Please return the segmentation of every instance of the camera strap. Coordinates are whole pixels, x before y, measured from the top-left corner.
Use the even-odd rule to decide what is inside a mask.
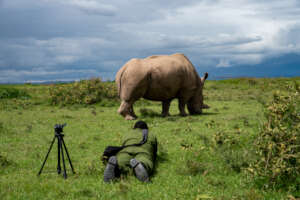
[[[132,146],[140,146],[146,143],[148,138],[148,129],[142,129],[142,140],[138,143],[134,144],[126,145],[125,144],[128,140],[123,143],[122,147],[124,148]]]

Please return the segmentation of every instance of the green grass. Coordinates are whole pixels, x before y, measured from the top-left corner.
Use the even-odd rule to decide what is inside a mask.
[[[151,183],[141,183],[134,177],[130,175],[113,184],[104,184],[103,179],[104,166],[99,159],[106,145],[121,145],[120,137],[132,128],[134,121],[125,121],[117,112],[118,106],[102,103],[88,106],[82,105],[77,105],[62,107],[49,105],[48,85],[11,85],[7,87],[24,91],[30,96],[26,98],[0,98],[0,199],[287,199],[289,195],[300,195],[284,190],[260,189],[247,171],[247,166],[255,159],[253,142],[264,120],[264,113],[263,104],[269,101],[274,91],[279,90],[286,91],[287,85],[292,85],[293,81],[300,83],[300,78],[280,79],[248,79],[247,78],[217,81],[207,81],[204,91],[205,101],[211,108],[204,111],[203,115],[182,117],[178,116],[177,100],[172,102],[170,110],[171,116],[166,118],[160,117],[161,107],[160,103],[141,100],[134,106],[137,116],[148,123],[151,132],[156,134],[159,144],[158,150],[159,155],[155,172],[151,179]],[[40,178],[37,175],[54,135],[54,124],[67,122],[67,126],[64,129],[65,134],[64,138],[76,172],[74,176],[67,165],[68,179],[64,180],[61,175],[56,174],[57,149],[54,145]]]

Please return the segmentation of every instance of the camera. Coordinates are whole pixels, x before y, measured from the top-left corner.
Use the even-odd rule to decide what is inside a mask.
[[[56,124],[54,127],[55,133],[59,133],[58,134],[62,132],[63,132],[63,128],[68,124],[65,123],[63,124]]]

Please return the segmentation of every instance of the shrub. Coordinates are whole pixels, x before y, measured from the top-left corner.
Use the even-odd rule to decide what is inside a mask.
[[[51,104],[56,105],[80,104],[92,104],[100,102],[104,99],[108,99],[115,102],[118,98],[117,90],[114,84],[107,84],[102,82],[100,78],[94,78],[89,80],[81,80],[81,81],[69,84],[60,84],[54,85],[49,88],[50,98]]]
[[[28,98],[29,96],[25,91],[14,88],[0,88],[0,99],[13,98]]]
[[[268,187],[270,186],[274,188],[299,186],[300,170],[300,109],[299,86],[295,84],[296,88],[284,96],[281,92],[277,92],[273,95],[273,99],[266,109],[266,116],[267,120],[261,129],[255,143],[257,150],[257,154],[259,158],[252,167],[251,170],[261,181],[263,186]]]

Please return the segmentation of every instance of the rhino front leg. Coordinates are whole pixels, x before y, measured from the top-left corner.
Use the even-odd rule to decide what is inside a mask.
[[[182,116],[187,116],[187,112],[186,114],[185,109],[186,102],[183,98],[179,98],[178,100],[179,104],[178,105],[181,117]]]
[[[118,113],[122,115],[124,117],[125,117],[126,120],[132,120],[136,119],[136,116],[134,116],[133,108],[132,104],[133,106],[133,103],[124,101],[122,101],[120,106],[118,110]]]
[[[169,110],[170,104],[171,101],[169,100],[165,101],[163,101],[162,104],[162,115],[163,117],[170,116]]]
[[[130,115],[134,117],[134,118],[138,118],[137,117],[135,113],[133,108],[133,104],[131,104],[130,109]]]

